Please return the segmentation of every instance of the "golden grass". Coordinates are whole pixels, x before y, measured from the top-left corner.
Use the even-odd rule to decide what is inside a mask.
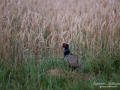
[[[81,48],[86,48],[91,51],[95,53],[97,52],[98,53],[101,49],[102,48],[106,48],[106,47],[112,52],[113,52],[118,48],[120,48],[120,1],[118,0],[103,0],[105,1],[97,0],[44,0],[0,0],[0,45],[0,58],[4,58],[9,59],[13,56],[13,52],[17,53],[16,54],[16,59],[20,60],[18,59],[26,58],[28,54],[29,51],[31,56],[33,53],[38,58],[39,58],[46,55],[53,54],[59,56],[62,54],[61,45],[64,42],[70,43],[71,48],[74,52],[74,47],[72,46],[75,46],[81,50]]]
[[[56,69],[52,69],[45,72],[46,77],[47,76],[51,76],[59,78],[62,78],[60,77],[65,78],[69,76],[67,75],[69,75],[71,79],[85,80],[87,80],[87,81],[91,79],[94,75],[93,76],[93,72],[90,72],[83,76],[79,74],[74,71],[75,72],[67,72],[67,71],[63,69],[55,68]]]

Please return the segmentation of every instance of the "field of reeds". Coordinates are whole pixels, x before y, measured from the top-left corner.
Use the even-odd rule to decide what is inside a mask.
[[[120,80],[120,36],[120,0],[0,0],[0,89],[6,90],[10,89],[21,90],[34,90],[32,89],[41,90],[73,90],[85,90],[92,90],[96,88],[93,84],[94,81],[103,82],[114,82],[118,83]],[[48,70],[58,68],[64,69],[68,71],[67,73],[72,71],[67,68],[62,61],[63,55],[62,43],[69,43],[71,51],[78,57],[80,64],[80,69],[81,69],[79,74],[84,74],[92,72],[94,73],[93,78],[87,82],[75,79],[71,76],[66,77],[61,79],[45,76],[44,73]],[[55,84],[57,86],[52,86]],[[69,85],[73,84],[73,86]]]

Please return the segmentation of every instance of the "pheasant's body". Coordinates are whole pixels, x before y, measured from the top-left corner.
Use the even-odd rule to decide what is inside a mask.
[[[64,61],[68,63],[70,68],[71,67],[73,67],[71,68],[75,70],[78,66],[79,68],[79,65],[77,57],[71,53],[69,49],[69,45],[64,43],[63,46],[64,49],[65,47],[64,54]]]
[[[73,69],[77,69],[75,68],[79,67],[78,61],[76,56],[71,54],[72,55],[67,55],[64,57],[64,61],[68,63],[70,68],[71,66],[72,68]]]

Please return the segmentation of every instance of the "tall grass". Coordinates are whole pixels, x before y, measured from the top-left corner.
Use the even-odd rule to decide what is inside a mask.
[[[94,80],[98,81],[109,81],[109,80],[117,82],[119,77],[118,74],[120,74],[120,52],[120,0],[103,0],[105,1],[97,0],[0,0],[0,70],[1,68],[0,75],[0,88],[7,89],[11,87],[15,89],[19,86],[19,89],[28,89],[32,88],[36,89],[51,89],[49,90],[55,89],[62,90],[60,87],[63,87],[63,90],[65,89],[79,90],[80,87],[83,87],[83,89],[93,89],[93,84],[92,84]],[[63,63],[61,64],[55,65],[57,60],[63,58],[63,51],[61,46],[63,42],[69,43],[71,51],[76,54],[79,60],[80,64],[81,72],[83,73],[87,73],[91,71],[95,72],[95,77],[87,83],[85,82],[83,83],[78,80],[73,80],[72,84],[76,83],[74,87],[70,86],[71,82],[69,82],[69,78],[65,79],[58,80],[50,78],[49,79],[41,75],[39,79],[39,74],[42,74],[49,69],[55,68],[56,67],[63,68],[70,71],[64,67]],[[42,60],[46,61],[50,59],[51,55],[58,58],[52,58],[55,62],[46,62],[42,63]],[[41,78],[46,80],[42,84],[42,88],[41,87],[41,82],[39,82]],[[46,67],[42,66],[44,63],[48,63]],[[53,82],[56,82],[55,87]],[[4,86],[6,83],[7,87]],[[46,84],[50,83],[50,85]],[[63,85],[67,83],[67,85]],[[35,63],[35,65],[32,64]],[[81,86],[78,85],[81,84]]]
[[[34,90],[32,89],[39,90],[80,90],[102,90],[98,87],[100,86],[96,86],[95,83],[103,83],[108,84],[111,82],[119,83],[120,77],[120,68],[116,70],[118,71],[117,74],[114,67],[115,66],[110,64],[115,64],[110,62],[112,61],[102,63],[98,63],[98,61],[90,62],[86,61],[82,63],[85,65],[81,65],[85,68],[81,68],[81,72],[77,73],[71,72],[71,69],[67,68],[61,60],[53,56],[42,59],[42,60],[36,63],[35,64],[35,59],[34,57],[30,58],[32,59],[24,60],[22,64],[23,65],[17,64],[17,67],[13,65],[15,64],[9,64],[7,61],[6,63],[3,59],[0,63],[0,89],[3,90],[10,90],[8,89],[17,90]],[[117,88],[103,88],[103,90],[112,90],[114,89],[119,90],[120,88],[119,84],[118,86],[117,84]],[[92,70],[96,73],[90,74],[86,74],[88,73],[92,71]],[[55,72],[50,72],[50,70],[57,71]],[[107,60],[109,60],[109,58],[104,58]],[[98,70],[99,71],[98,74],[96,74]],[[88,57],[87,60],[89,59]],[[95,58],[98,59],[100,58]],[[101,65],[96,65],[99,64]]]
[[[22,0],[14,1],[16,0],[1,0],[0,7],[0,13],[1,11],[0,20],[0,44],[1,42],[0,48],[1,48],[0,52],[1,58],[9,59],[13,56],[11,54],[13,44],[12,42],[14,37],[14,39],[16,46],[16,50],[15,50],[17,58],[16,59],[26,58],[26,53],[29,51],[37,57],[39,58],[43,56],[47,53],[50,54],[54,54],[58,56],[62,54],[61,48],[61,44],[64,42],[70,43],[71,47],[75,53],[78,48],[79,50],[77,51],[81,51],[81,49],[85,48],[93,53],[99,53],[102,49],[107,48],[111,53],[115,51],[116,49],[120,48],[120,37],[120,11],[119,13],[120,7],[119,8],[120,1],[118,0],[107,0],[103,1],[97,0],[98,1],[90,0],[91,1],[85,0],[62,0],[58,1],[54,0],[43,0],[45,1],[39,0],[33,0],[35,1],[30,0],[26,1]],[[76,49],[74,47],[75,45]]]

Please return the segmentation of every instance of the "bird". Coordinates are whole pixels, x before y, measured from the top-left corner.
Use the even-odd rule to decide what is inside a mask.
[[[69,48],[69,45],[67,43],[63,43],[62,46],[64,49],[64,60],[67,64],[68,62],[69,67],[73,68],[72,69],[72,70],[76,70],[79,66],[78,60],[76,56],[73,54],[71,52]]]

